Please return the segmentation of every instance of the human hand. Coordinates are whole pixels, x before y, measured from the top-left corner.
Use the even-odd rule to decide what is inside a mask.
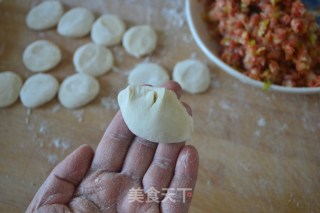
[[[173,213],[188,212],[197,178],[199,160],[197,150],[191,146],[186,146],[185,142],[169,144],[157,144],[135,136],[127,127],[119,111],[108,127],[94,154],[93,149],[86,145],[82,145],[56,166],[38,191],[28,208],[26,212],[112,212],[129,213],[133,212],[154,213]],[[168,82],[163,86],[174,91],[180,99],[181,93],[181,87],[173,82]],[[191,113],[190,108],[184,103],[189,113]]]

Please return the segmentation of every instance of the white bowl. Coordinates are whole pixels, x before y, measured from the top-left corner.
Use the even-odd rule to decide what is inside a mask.
[[[238,79],[242,82],[262,89],[264,87],[264,83],[250,78],[242,74],[225,63],[218,57],[218,53],[220,48],[219,44],[209,35],[206,23],[203,19],[204,12],[204,8],[203,1],[197,0],[186,0],[186,15],[190,30],[197,44],[210,60],[216,64],[224,71]],[[271,85],[269,90],[283,92],[287,93],[304,94],[320,93],[320,87],[315,88],[301,87],[287,87],[275,85]]]

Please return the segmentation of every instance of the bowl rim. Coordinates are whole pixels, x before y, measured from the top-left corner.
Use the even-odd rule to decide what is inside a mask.
[[[205,53],[205,55],[219,67],[230,75],[236,78],[242,82],[262,89],[264,87],[264,83],[250,78],[242,74],[225,63],[209,49],[203,41],[197,30],[195,26],[194,19],[195,19],[194,14],[192,10],[194,4],[200,4],[204,1],[196,0],[186,0],[185,9],[186,17],[189,28],[194,39],[199,48]],[[265,91],[276,91],[285,93],[300,94],[309,94],[320,93],[320,87],[313,88],[305,87],[288,87],[276,85],[272,85]],[[201,15],[201,13],[198,14]]]

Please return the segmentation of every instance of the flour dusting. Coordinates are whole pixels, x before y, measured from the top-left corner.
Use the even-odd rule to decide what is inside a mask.
[[[44,141],[42,140],[38,140],[37,142],[41,148],[42,147],[44,146]]]
[[[63,140],[60,138],[56,138],[52,140],[50,145],[52,145],[56,148],[58,149],[62,149],[63,151],[68,149],[70,147],[70,143],[65,141],[61,141]]]
[[[112,70],[113,72],[121,74],[125,76],[128,76],[130,72],[130,69],[129,71],[121,69],[121,68],[114,66],[113,65]]]
[[[245,163],[239,162],[239,166],[245,171],[248,172],[249,171],[249,167],[248,169],[247,165],[243,164]]]
[[[26,112],[27,112],[26,118],[25,119],[25,123],[28,124],[30,123],[30,117],[32,112],[30,108],[28,108]]]
[[[46,134],[48,130],[48,123],[45,121],[44,121],[40,124],[39,133],[42,134]]]
[[[82,123],[84,119],[84,110],[76,110],[71,113],[75,116],[76,120],[77,118],[78,123]]]
[[[59,104],[57,104],[54,106],[53,107],[51,110],[52,113],[56,113],[57,112],[61,109],[61,105]]]
[[[184,26],[185,22],[185,14],[183,9],[170,7],[165,7],[161,9],[162,18],[163,16],[166,20],[167,24],[165,28],[166,29],[181,28]]]
[[[58,156],[55,154],[48,154],[47,157],[48,162],[53,165],[58,161]]]
[[[193,38],[191,34],[189,33],[185,33],[184,35],[183,33],[182,39],[185,43],[190,44],[192,41],[193,43]]]
[[[188,149],[187,151],[181,158],[181,162],[180,160],[181,165],[185,167],[186,169],[189,165],[190,152]]]
[[[197,55],[198,56],[196,52],[192,52],[190,56],[190,59],[197,59]]]
[[[101,98],[101,105],[105,108],[110,110],[114,110],[115,111],[119,109],[119,107],[116,99],[114,99],[110,97],[105,97]]]
[[[220,88],[221,86],[221,82],[216,78],[215,78],[214,74],[211,73],[211,87],[214,88]]]
[[[280,133],[283,132],[288,129],[288,123],[287,125],[286,123],[278,127],[277,131]]]
[[[120,64],[123,63],[126,57],[126,54],[123,48],[124,47],[116,46],[112,48],[116,62]]]
[[[96,178],[94,182],[97,183],[101,183],[103,181],[99,178]]]
[[[262,117],[258,119],[260,120],[257,121],[258,126],[261,127],[262,127],[266,126],[266,122],[265,118]]]
[[[223,100],[219,102],[219,105],[222,109],[227,110],[232,110],[232,108],[229,103],[225,100]]]

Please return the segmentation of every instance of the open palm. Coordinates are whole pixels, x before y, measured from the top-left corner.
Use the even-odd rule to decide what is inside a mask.
[[[133,212],[154,213],[173,213],[188,212],[198,172],[198,154],[195,148],[191,146],[186,146],[184,142],[171,144],[153,143],[134,135],[127,127],[119,111],[110,124],[97,148],[96,153],[87,145],[81,146],[55,167],[35,196],[26,212],[112,212],[129,213]],[[181,94],[181,87],[172,81],[163,86],[174,91],[179,98]],[[190,108],[184,104],[190,113]]]

